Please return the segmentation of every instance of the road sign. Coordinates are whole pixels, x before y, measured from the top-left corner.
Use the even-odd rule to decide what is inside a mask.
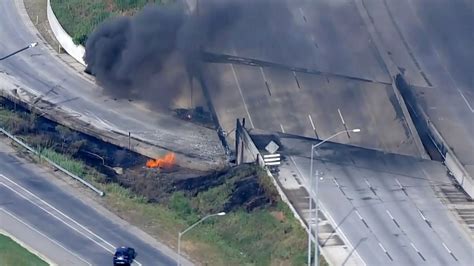
[[[264,160],[265,164],[265,165],[269,166],[273,166],[280,165],[280,160],[281,162],[280,155],[281,154],[270,154],[266,155],[263,155]]]
[[[265,148],[265,150],[267,150],[270,154],[274,154],[279,148],[279,145],[274,142],[275,141],[270,141]]]

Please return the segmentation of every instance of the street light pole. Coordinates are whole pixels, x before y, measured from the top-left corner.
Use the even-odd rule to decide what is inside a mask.
[[[27,46],[16,51],[5,56],[1,58],[0,57],[0,61],[1,61],[10,57],[21,52],[30,48],[32,48],[36,46],[37,46],[37,44],[39,43],[35,42],[33,43],[32,43]]]
[[[311,157],[310,168],[310,173],[309,177],[310,181],[309,198],[309,210],[308,231],[308,243],[307,260],[308,266],[311,266],[311,247],[312,243],[311,238],[311,223],[313,218],[312,203],[312,193],[311,193],[313,185],[313,180],[312,176],[313,170],[313,161],[314,145],[312,145],[311,148],[311,154],[310,159]],[[317,245],[317,235],[315,239],[315,245]]]
[[[321,145],[333,138],[341,134],[346,133],[352,132],[356,133],[360,132],[360,129],[356,129],[346,130],[340,131],[327,138],[320,142],[316,144],[311,146],[310,167],[310,172],[309,179],[310,177],[309,206],[309,215],[310,215],[308,223],[308,255],[307,253],[308,266],[312,265],[311,264],[311,226],[310,221],[311,223],[313,217],[312,200],[311,193],[313,186],[313,168],[314,150]],[[317,266],[319,265],[318,246],[319,246],[318,241],[319,226],[318,225],[319,216],[318,211],[318,201],[319,177],[316,181],[315,192],[314,190],[315,200],[315,220],[314,218],[315,224],[315,240],[314,249],[315,257],[314,255],[315,265]]]
[[[181,237],[187,232],[196,226],[201,223],[205,220],[214,216],[223,216],[227,213],[223,212],[218,212],[220,213],[211,214],[206,216],[202,218],[198,221],[183,231],[178,233],[178,256],[177,265],[180,266],[181,264]]]

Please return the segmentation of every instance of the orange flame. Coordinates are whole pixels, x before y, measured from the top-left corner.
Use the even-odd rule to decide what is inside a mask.
[[[175,162],[175,154],[171,152],[172,153],[167,153],[164,157],[155,159],[148,160],[145,165],[149,168],[170,168],[174,166]]]

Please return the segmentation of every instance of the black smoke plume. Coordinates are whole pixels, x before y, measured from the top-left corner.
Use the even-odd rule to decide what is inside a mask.
[[[294,0],[209,0],[189,1],[200,4],[189,13],[183,3],[177,0],[175,4],[158,6],[154,5],[148,6],[133,17],[120,17],[111,19],[101,24],[90,36],[86,44],[85,60],[88,65],[88,71],[94,74],[99,84],[103,86],[108,93],[116,97],[145,100],[155,107],[169,107],[172,101],[191,86],[190,82],[201,69],[201,50],[220,54],[230,54],[288,65],[303,67],[314,67],[313,60],[314,40],[311,40],[300,13],[294,6]],[[311,13],[313,9],[309,8],[305,12]],[[311,2],[299,0],[303,3]],[[209,88],[215,90],[219,88]]]
[[[86,44],[86,53],[84,57],[87,67],[86,71],[95,75],[97,81],[107,92],[115,97],[146,100],[156,106],[167,107],[170,103],[189,83],[199,66],[200,50],[210,42],[221,32],[229,28],[239,17],[239,7],[232,4],[216,4],[202,12],[187,13],[186,9],[183,4],[176,3],[168,5],[149,5],[132,17],[117,17],[108,20],[99,25],[89,37]]]

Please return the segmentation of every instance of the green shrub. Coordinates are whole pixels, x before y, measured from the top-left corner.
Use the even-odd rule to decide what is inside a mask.
[[[157,4],[170,1],[152,0],[114,0],[110,1],[98,0],[51,0],[52,8],[60,23],[68,34],[70,34],[73,39],[74,43],[83,45],[86,43],[88,36],[95,28],[99,24],[109,18],[122,14],[131,15],[148,3],[157,3]]]
[[[192,221],[195,220],[196,215],[191,205],[191,201],[187,198],[183,192],[174,192],[169,201],[168,206],[171,210],[175,212],[177,217],[184,220],[188,221]]]
[[[70,156],[58,153],[53,150],[48,148],[45,148],[40,150],[41,155],[49,159],[70,172],[76,175],[81,177],[85,175],[87,173],[85,164],[70,157]]]
[[[27,134],[35,131],[37,124],[37,116],[33,113],[25,113],[9,112],[7,113],[1,114],[2,116],[1,120],[2,124],[10,133],[15,134]]]
[[[230,182],[226,182],[226,183],[199,193],[193,202],[194,208],[196,208],[201,214],[214,213],[222,211],[222,208],[226,202],[229,198],[232,192],[232,185]]]

